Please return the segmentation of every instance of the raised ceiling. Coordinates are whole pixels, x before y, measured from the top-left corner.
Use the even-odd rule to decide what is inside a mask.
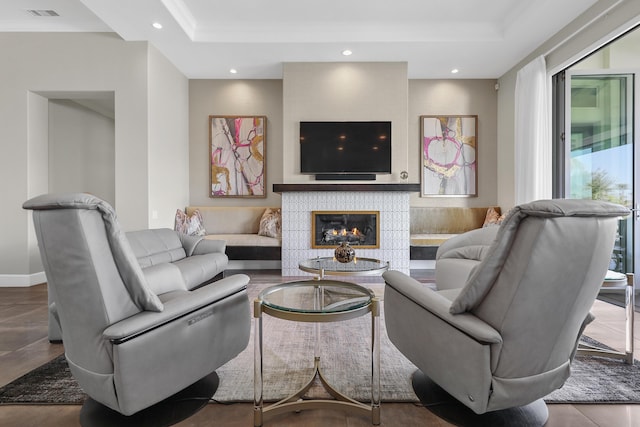
[[[497,78],[505,73],[551,36],[596,2],[592,0],[327,0],[320,2],[297,0],[45,0],[3,0],[0,4],[0,31],[113,31],[127,41],[149,41],[188,77],[194,79],[241,78],[281,78],[283,62],[336,62],[347,61],[388,62],[407,61],[409,78]],[[54,11],[58,16],[36,16],[27,10]],[[344,57],[341,52],[347,48],[354,53]],[[164,27],[158,30],[151,26],[156,21]],[[453,68],[460,70],[457,74],[450,74]],[[229,74],[232,68],[237,70],[237,74]]]

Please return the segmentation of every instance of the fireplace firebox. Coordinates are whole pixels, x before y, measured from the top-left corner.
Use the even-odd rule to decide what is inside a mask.
[[[335,248],[343,242],[347,242],[352,246],[362,248],[380,248],[379,236],[380,232],[379,215],[379,211],[312,211],[312,226],[311,247],[315,249],[326,248]]]

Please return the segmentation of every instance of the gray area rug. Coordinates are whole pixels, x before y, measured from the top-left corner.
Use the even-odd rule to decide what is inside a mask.
[[[309,378],[313,372],[313,324],[286,321],[265,315],[263,319],[264,343],[264,398],[268,401],[278,400],[298,390]],[[360,401],[370,401],[370,367],[371,317],[367,315],[356,319],[321,325],[321,367],[326,378],[341,392]],[[613,359],[580,356],[576,358],[572,366],[572,375],[563,387],[544,399],[549,403],[640,403],[640,362],[630,366]],[[86,397],[70,374],[64,357],[60,356],[0,389],[0,404],[81,404]],[[382,316],[381,321],[381,389],[383,402],[417,402],[411,383],[411,376],[416,368],[388,341]],[[217,370],[221,382],[212,400],[222,402],[253,402],[253,336],[253,332],[247,348],[237,357]],[[312,397],[324,397],[328,395],[317,382],[306,395]],[[265,285],[252,285],[250,289],[250,299],[254,298]],[[367,283],[380,297],[383,289],[383,284]]]
[[[314,324],[288,321],[263,314],[263,393],[265,401],[277,401],[292,394],[303,386],[313,374],[314,360]],[[358,401],[371,401],[371,341],[372,325],[371,314],[341,322],[320,324],[320,366],[326,379],[340,392]],[[417,369],[389,341],[385,330],[383,315],[380,321],[381,398],[385,402],[417,402],[411,383],[411,374]],[[250,345],[237,357],[217,370],[220,380],[219,388],[213,399],[222,402],[253,401],[254,331],[252,327]],[[307,396],[315,398],[328,396],[318,382],[308,391]],[[374,291],[377,297],[383,299],[383,283],[362,283]],[[249,296],[252,301],[265,286],[257,285],[249,288]]]

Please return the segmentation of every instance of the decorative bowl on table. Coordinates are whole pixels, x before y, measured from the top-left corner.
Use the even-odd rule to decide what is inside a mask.
[[[335,258],[338,262],[345,263],[349,263],[354,259],[355,255],[355,250],[350,246],[348,242],[341,242],[340,246],[336,247],[334,254]]]

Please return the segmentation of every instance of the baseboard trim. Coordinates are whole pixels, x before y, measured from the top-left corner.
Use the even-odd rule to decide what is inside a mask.
[[[0,287],[28,287],[47,282],[46,281],[46,276],[44,272],[37,272],[39,273],[21,275],[17,274],[0,274]]]

